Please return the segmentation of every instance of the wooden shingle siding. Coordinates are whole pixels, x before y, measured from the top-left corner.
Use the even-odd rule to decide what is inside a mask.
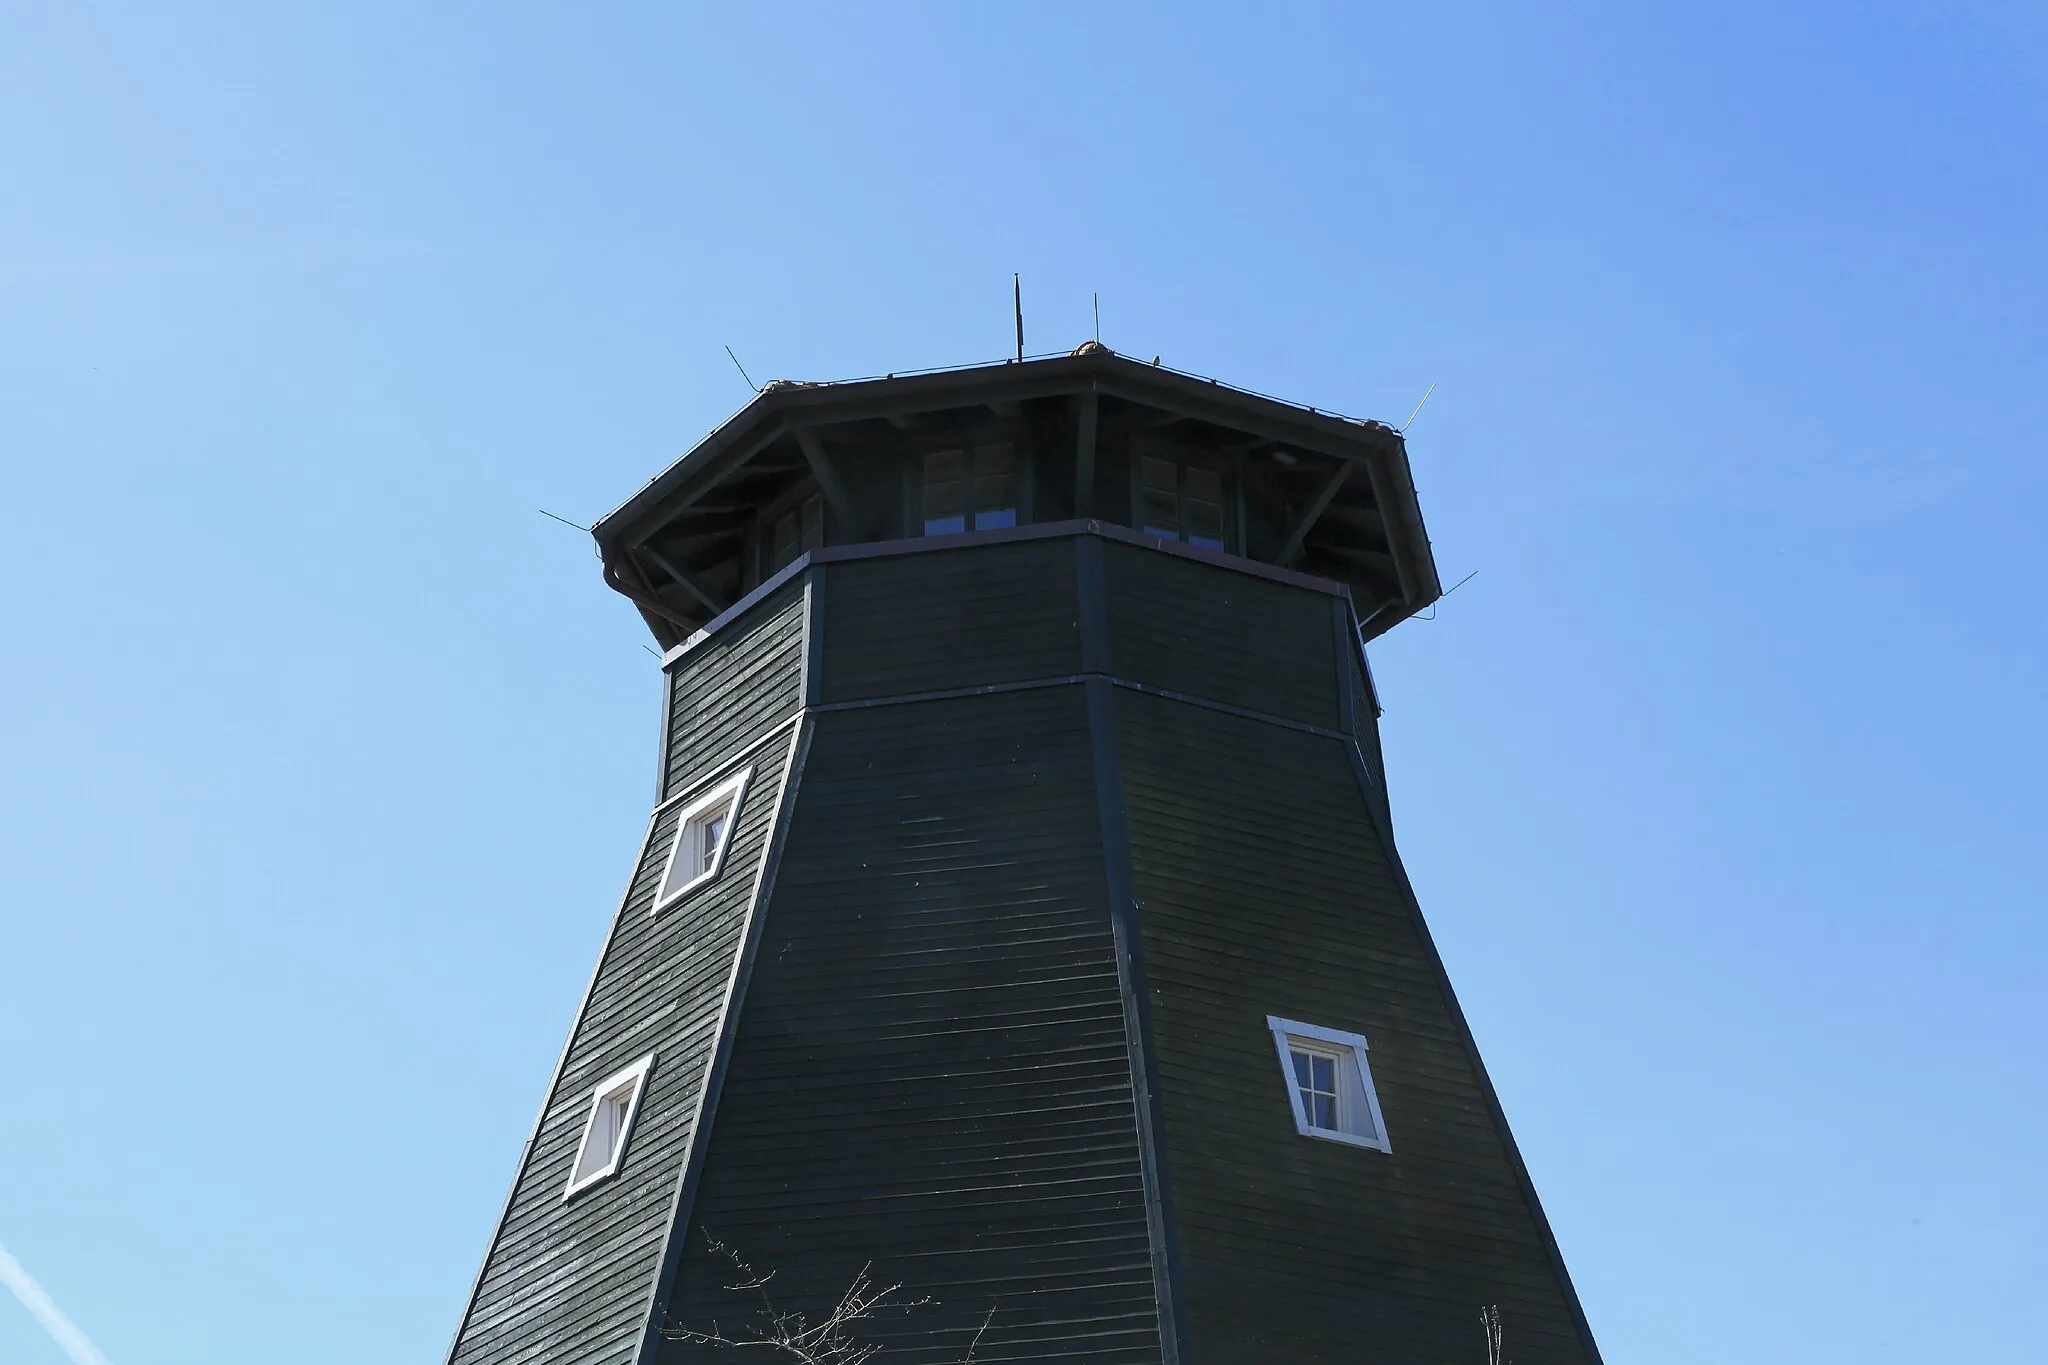
[[[954,1362],[994,1306],[977,1359],[1155,1365],[1160,1359],[1157,1312],[1118,975],[1109,920],[1082,688],[1067,686],[827,713],[819,717],[748,985],[689,1230],[671,1321],[744,1327],[759,1301],[728,1289],[732,1270],[707,1253],[707,1235],[728,1244],[774,1280],[778,1305],[818,1313],[829,1307],[861,1267],[929,1305],[870,1324],[895,1361]],[[716,1350],[670,1341],[660,1355],[665,1365],[722,1359]]]
[[[637,1357],[654,1271],[667,1239],[677,1183],[789,756],[799,650],[792,647],[789,621],[800,623],[800,593],[762,613],[761,628],[744,632],[753,649],[708,651],[681,662],[677,690],[712,687],[727,698],[728,713],[719,725],[676,736],[677,750],[688,755],[693,787],[750,763],[754,767],[719,876],[655,915],[652,911],[660,878],[676,837],[681,799],[658,810],[636,867],[450,1357],[452,1365],[626,1365]],[[651,1052],[655,1056],[619,1175],[564,1201],[563,1196],[596,1084]],[[709,729],[725,747],[715,751],[703,735]]]
[[[1078,670],[1080,656],[1072,542],[1060,538],[833,564],[826,575],[823,619],[824,701],[830,702],[957,689],[1068,674]]]
[[[1483,1305],[1498,1304],[1521,1365],[1583,1365],[1592,1359],[1453,1009],[1377,832],[1344,741],[1133,692],[1118,694],[1120,746],[1154,1035],[1196,1365],[1252,1365],[1256,1362],[1469,1362],[1481,1358],[1476,1318]],[[1392,1154],[1299,1136],[1265,1019],[1269,1013],[1366,1035]]]
[[[662,796],[680,795],[684,786],[704,777],[706,766],[730,755],[765,726],[787,718],[800,704],[799,658],[803,643],[803,587],[793,581],[685,654],[672,668],[669,687],[668,756]]]
[[[1106,540],[1102,548],[1107,597],[1110,672],[1124,679],[1333,729],[1341,723],[1330,597],[1201,562]]]

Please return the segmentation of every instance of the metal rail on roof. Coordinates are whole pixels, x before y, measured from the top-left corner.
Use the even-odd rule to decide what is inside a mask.
[[[935,375],[982,370],[998,371],[1009,366],[1074,358],[1078,351],[1066,350],[1028,355],[1021,361],[1006,357],[998,361],[974,362],[898,370],[882,374],[821,381],[779,379],[762,386],[747,403],[707,429],[706,439],[731,425],[744,411],[782,385],[804,389],[825,389]],[[1379,427],[1399,434],[1399,430],[1377,422],[1267,394],[1209,376],[1154,362],[1149,364],[1103,347],[1101,352],[1136,366],[1152,369],[1233,394],[1250,397],[1310,416],[1362,427]],[[659,484],[677,466],[673,465],[647,480],[637,492],[592,524],[600,528],[623,512],[649,490]]]
[[[999,361],[971,362],[898,370],[879,375],[869,375],[821,381],[776,380],[756,391],[758,396],[781,382],[806,387],[823,388],[983,369],[994,369],[1020,363],[1070,358],[1077,352],[1064,350],[1027,355],[1020,361],[1007,357]],[[1332,409],[1309,405],[1154,361],[1148,367],[1236,393],[1283,405],[1312,415],[1331,418],[1359,425],[1373,424],[1373,419],[1360,418]],[[1105,347],[1104,352],[1141,365],[1149,364]],[[726,423],[721,421],[709,429],[715,431]],[[744,410],[745,404],[732,415]]]

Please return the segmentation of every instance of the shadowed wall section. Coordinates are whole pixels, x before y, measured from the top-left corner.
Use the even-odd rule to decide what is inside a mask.
[[[732,1246],[758,1269],[775,1269],[778,1304],[820,1315],[862,1267],[929,1305],[870,1324],[894,1360],[955,1361],[994,1307],[981,1358],[1156,1363],[1158,1325],[1120,993],[1106,906],[1082,691],[1068,687],[827,713],[819,722],[751,979],[690,1228],[673,1318],[691,1325],[744,1326],[759,1298],[729,1291],[731,1268],[707,1253],[707,1235]],[[663,1362],[719,1360],[718,1350],[672,1343]]]
[[[1498,1304],[1521,1365],[1598,1365],[1598,1353],[1391,843],[1373,700],[1351,601],[1331,582],[1086,522],[924,542],[824,546],[670,652],[661,804],[456,1342],[452,1365],[711,1365],[729,1353],[661,1329],[750,1331],[764,1305],[711,1246],[714,1238],[764,1273],[776,1309],[821,1318],[865,1266],[903,1305],[859,1326],[896,1361],[950,1365],[985,1325],[976,1360],[1124,1365],[1468,1365],[1480,1358],[1479,1309]],[[1267,1016],[1365,1038],[1391,1152],[1299,1131]],[[693,796],[751,767],[723,869],[655,915],[655,888]],[[654,1069],[618,1175],[563,1200],[594,1084],[652,1053]]]

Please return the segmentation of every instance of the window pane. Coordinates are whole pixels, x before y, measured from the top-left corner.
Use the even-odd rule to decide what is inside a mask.
[[[700,824],[698,851],[700,872],[708,872],[713,865],[726,828],[729,811],[722,809],[705,817]]]
[[[1177,491],[1178,466],[1172,461],[1147,456],[1140,459],[1139,502],[1136,519],[1140,529],[1148,533],[1177,538],[1180,533]]]
[[[624,1105],[608,1096],[597,1103],[589,1136],[575,1175],[581,1177],[602,1169],[611,1161],[617,1146],[618,1131],[623,1125]]]
[[[1310,1087],[1310,1059],[1308,1055],[1299,1051],[1295,1051],[1290,1053],[1297,1083],[1301,1088],[1306,1089]]]
[[[926,535],[949,534],[967,530],[968,470],[966,452],[954,450],[926,454],[924,465],[924,527]]]
[[[805,500],[801,508],[800,548],[807,551],[823,547],[823,512],[821,499],[814,496]]]
[[[971,509],[975,529],[986,530],[1016,525],[1017,489],[1016,461],[1012,447],[1005,445],[979,449],[974,452]]]
[[[1312,1126],[1333,1130],[1337,1128],[1334,1096],[1317,1094],[1314,1099],[1314,1106],[1311,1121]]]
[[[1186,487],[1185,508],[1185,534],[1188,543],[1214,549],[1223,549],[1223,496],[1221,475],[1217,471],[1189,468],[1185,472]]]
[[[772,524],[768,541],[768,562],[764,571],[772,574],[788,564],[797,556],[799,528],[796,512],[792,510],[776,518]]]
[[[1334,1061],[1330,1058],[1317,1056],[1312,1059],[1312,1079],[1313,1087],[1318,1090],[1334,1093],[1335,1087]]]

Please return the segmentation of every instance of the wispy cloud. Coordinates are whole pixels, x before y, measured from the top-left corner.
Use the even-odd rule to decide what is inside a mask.
[[[0,1244],[0,1280],[67,1354],[75,1365],[111,1365],[108,1360],[73,1322],[57,1307],[43,1288],[8,1251],[4,1244]]]

